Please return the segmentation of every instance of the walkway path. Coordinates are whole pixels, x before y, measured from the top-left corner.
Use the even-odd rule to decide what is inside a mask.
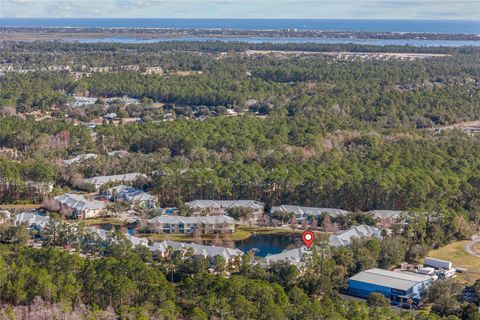
[[[471,255],[475,256],[480,257],[480,252],[476,250],[475,251],[475,246],[480,244],[480,236],[474,236],[473,238],[472,236],[472,241],[471,241],[464,246],[465,250]]]

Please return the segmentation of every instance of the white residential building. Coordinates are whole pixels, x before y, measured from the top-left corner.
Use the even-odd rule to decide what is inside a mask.
[[[48,217],[42,216],[32,213],[28,212],[24,212],[24,213],[17,214],[14,219],[14,225],[20,225],[24,223],[26,223],[29,228],[36,228],[40,229],[44,227],[48,222],[51,219]]]
[[[143,174],[139,173],[129,173],[125,174],[105,176],[101,176],[93,177],[86,179],[85,180],[86,183],[93,184],[98,191],[102,185],[112,183],[120,184],[123,183],[129,183],[133,182],[138,179],[145,178],[143,179],[147,178],[147,176]]]
[[[373,238],[380,239],[382,238],[381,231],[374,227],[366,225],[356,226],[351,228],[336,235],[331,235],[329,239],[330,245],[335,247],[344,246],[349,246],[353,238]]]
[[[63,160],[63,162],[69,165],[76,163],[79,163],[85,161],[89,159],[93,159],[97,158],[97,155],[92,153],[89,153],[85,154],[79,155],[73,158],[65,160]]]
[[[210,215],[222,215],[226,214],[227,210],[231,208],[238,207],[244,207],[252,209],[253,213],[253,220],[255,221],[263,215],[264,203],[253,200],[195,200],[184,204],[192,210],[194,215],[198,215],[206,213]]]
[[[329,215],[330,217],[334,219],[341,216],[348,214],[348,211],[340,209],[332,208],[324,208],[308,207],[292,205],[283,205],[277,206],[272,207],[271,212],[276,212],[280,211],[289,213],[292,212],[295,214],[296,218],[299,223],[304,220],[308,218],[308,216],[312,216],[317,217],[325,213]]]
[[[174,251],[181,250],[185,252],[191,248],[194,255],[200,255],[206,258],[213,258],[217,256],[222,256],[228,262],[233,262],[237,258],[243,256],[244,254],[241,250],[223,247],[200,245],[191,243],[187,243],[172,241],[165,241],[161,242],[156,242],[152,244],[149,248],[152,252],[158,252],[164,257],[169,247]]]
[[[304,266],[305,260],[305,254],[311,254],[312,251],[307,250],[303,245],[302,247],[290,250],[286,250],[278,254],[269,254],[265,257],[267,264],[278,262],[286,262],[295,265],[300,268]]]
[[[213,234],[217,233],[230,234],[235,232],[235,220],[228,216],[223,215],[215,216],[207,216],[189,217],[165,215],[161,215],[147,221],[151,226],[155,228],[158,232],[176,234],[190,234],[197,230],[202,234]]]
[[[79,194],[65,194],[54,197],[54,199],[58,201],[62,207],[70,210],[73,216],[83,219],[98,217],[100,215],[106,210],[106,204],[103,202],[95,200],[87,200],[83,195]]]
[[[130,186],[120,185],[106,190],[106,194],[110,201],[114,201],[118,199],[121,199],[131,204],[135,204],[135,203],[139,204],[143,208],[156,208],[156,201],[155,197],[141,190],[132,187]]]

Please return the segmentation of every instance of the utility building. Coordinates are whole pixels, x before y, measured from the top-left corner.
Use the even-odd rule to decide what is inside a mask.
[[[364,271],[352,277],[348,281],[348,292],[355,296],[366,298],[373,292],[380,293],[389,298],[393,305],[418,305],[421,299],[423,294],[433,281],[430,276],[404,272],[396,272],[375,268]]]

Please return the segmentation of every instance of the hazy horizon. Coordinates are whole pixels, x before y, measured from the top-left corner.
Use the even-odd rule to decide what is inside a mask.
[[[245,0],[175,0],[107,0],[99,1],[85,0],[81,1],[67,0],[0,0],[0,17],[5,18],[100,18],[134,18],[138,19],[161,18],[192,19],[321,19],[357,19],[380,20],[395,20],[399,17],[409,20],[480,20],[480,8],[477,0],[466,0],[456,1],[452,6],[452,1],[426,0],[361,0],[357,1],[307,0],[298,1],[290,0],[263,0],[259,1]]]

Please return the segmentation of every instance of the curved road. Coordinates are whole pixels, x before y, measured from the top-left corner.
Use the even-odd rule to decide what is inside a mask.
[[[480,244],[480,236],[474,236],[476,237],[472,237],[472,241],[465,245],[465,250],[471,255],[475,256],[480,257],[480,252],[479,252],[475,250],[475,246],[478,244]]]

